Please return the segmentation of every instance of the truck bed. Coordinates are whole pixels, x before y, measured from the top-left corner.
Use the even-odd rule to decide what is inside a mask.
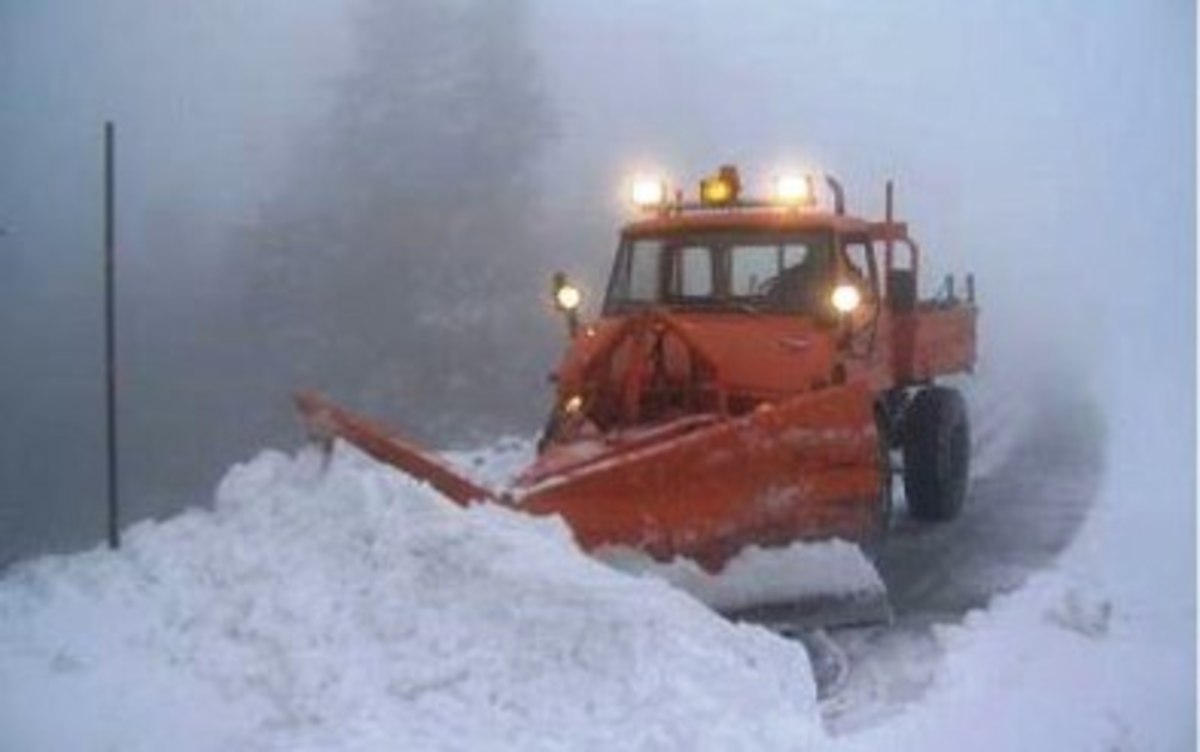
[[[973,304],[956,304],[948,306],[942,303],[922,302],[912,312],[894,314],[893,335],[893,366],[897,382],[903,384],[926,382],[937,376],[973,370],[976,352],[976,326],[978,310]]]

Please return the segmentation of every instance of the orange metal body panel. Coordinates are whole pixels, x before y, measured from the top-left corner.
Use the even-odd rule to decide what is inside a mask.
[[[940,376],[973,371],[976,355],[976,324],[978,311],[973,305],[959,304],[949,307],[939,307],[929,302],[910,314],[882,310],[873,324],[857,327],[846,352],[843,363],[847,373],[847,382],[867,385],[874,392],[926,383]]]
[[[865,236],[876,241],[892,240],[908,242],[908,227],[906,222],[875,222],[849,215],[807,210],[768,208],[752,210],[716,210],[694,213],[679,213],[665,212],[626,224],[621,233],[631,236],[655,235],[667,233],[695,233],[747,230],[759,232],[783,232],[816,229],[828,229],[840,234]]]
[[[914,312],[895,316],[894,327],[894,353],[893,368],[896,382],[903,384],[925,382],[937,376],[973,370],[976,354],[976,332],[977,309],[972,305],[958,305],[943,309],[932,305],[923,305]]]
[[[697,213],[668,213],[656,215],[625,225],[623,232],[630,235],[651,235],[673,232],[707,232],[733,230],[751,230],[769,232],[778,232],[809,229],[829,229],[843,233],[874,234],[879,225],[856,217],[816,211],[771,208],[754,210],[715,210]]]
[[[585,549],[616,544],[640,549],[663,561],[682,554],[715,571],[746,545],[775,546],[798,540],[834,537],[857,540],[878,525],[880,477],[878,439],[875,431],[871,395],[861,388],[839,388],[765,405],[743,416],[695,426],[673,437],[624,445],[620,436],[600,440],[590,456],[563,463],[557,453],[579,453],[570,443],[549,449],[539,461],[555,468],[544,474],[535,464],[512,491],[516,507],[537,514],[562,514]]]
[[[753,397],[759,400],[775,400],[828,383],[834,345],[831,335],[804,318],[782,315],[736,315],[676,314],[657,312],[686,345],[702,354],[705,365],[718,376],[721,385],[729,392]],[[565,355],[556,375],[561,396],[568,396],[584,389],[586,383],[597,376],[594,366],[610,355],[637,322],[637,317],[627,316],[599,320],[586,328]],[[687,365],[677,356],[671,363],[672,376],[682,378]]]

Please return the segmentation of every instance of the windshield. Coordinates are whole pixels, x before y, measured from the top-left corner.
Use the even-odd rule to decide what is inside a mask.
[[[655,305],[703,310],[730,309],[786,313],[816,313],[824,301],[831,276],[831,238],[829,232],[811,232],[785,235],[739,235],[624,238],[619,248],[605,306],[605,313],[618,313]]]

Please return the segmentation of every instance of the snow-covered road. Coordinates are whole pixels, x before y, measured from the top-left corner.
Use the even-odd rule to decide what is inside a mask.
[[[1019,427],[1012,449],[996,468],[974,476],[963,516],[950,524],[919,524],[899,514],[890,539],[877,563],[893,597],[893,606],[901,623],[959,617],[970,609],[982,607],[997,593],[1015,589],[1033,572],[1045,567],[1070,544],[1095,499],[1101,477],[1103,429],[1100,416],[1089,399],[1043,389],[1027,393],[1032,418]]]
[[[846,732],[878,721],[919,698],[934,676],[941,653],[936,633],[939,626],[958,623],[972,610],[986,608],[994,596],[1019,588],[1033,574],[1047,567],[1072,542],[1095,500],[1101,478],[1103,433],[1100,415],[1089,398],[1044,386],[1026,390],[1019,396],[980,400],[978,466],[962,517],[949,524],[917,524],[898,511],[891,537],[877,563],[889,590],[896,619],[891,627],[839,630],[830,634],[851,664],[840,690],[822,704],[830,728]],[[1025,416],[1009,422],[1003,448],[986,446],[993,425],[1018,411]]]

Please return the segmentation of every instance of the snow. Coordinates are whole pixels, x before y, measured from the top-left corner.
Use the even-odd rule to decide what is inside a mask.
[[[1176,716],[1161,713],[1164,723],[1135,726],[1125,708],[1131,673],[1163,665],[1143,663],[1148,657],[1122,624],[1113,619],[1112,603],[1080,589],[1061,576],[1041,576],[1019,592],[1000,599],[988,611],[971,614],[962,626],[944,626],[937,637],[946,656],[933,685],[922,701],[884,723],[841,738],[844,750],[895,749],[958,750],[969,739],[973,750],[1057,749],[1076,750],[1185,749]]]
[[[536,458],[536,439],[516,436],[505,436],[493,443],[483,447],[444,452],[446,459],[475,482],[485,487],[496,489],[509,487],[520,472]]]
[[[745,549],[727,563],[719,573],[711,574],[689,559],[678,558],[666,563],[658,562],[640,551],[616,547],[603,548],[593,552],[597,558],[620,570],[666,581],[715,609],[732,612],[756,606],[794,602],[817,596],[886,597],[886,589],[878,573],[856,545],[840,540],[822,542],[800,543],[769,550],[754,546]]]
[[[1194,669],[1184,634],[1165,640],[1152,638],[1159,626],[1147,623],[1138,612],[1125,610],[1100,584],[1064,567],[1037,576],[1018,592],[997,598],[986,611],[973,612],[962,624],[941,626],[936,633],[942,657],[932,686],[918,703],[878,724],[839,737],[836,749],[853,750],[895,749],[960,750],[967,739],[976,752],[1015,750],[1185,750],[1194,748],[1194,694],[1188,691]]]
[[[822,737],[811,674],[802,649],[760,628],[727,623],[690,598],[658,581],[627,577],[580,555],[560,521],[523,516],[491,505],[462,510],[414,481],[340,446],[327,464],[312,451],[292,457],[270,451],[232,470],[221,484],[213,512],[196,511],[129,530],[124,549],[37,560],[22,565],[0,582],[0,748],[31,752],[85,749],[157,750],[582,749],[794,749],[817,744]]]
[[[810,664],[801,646],[759,628],[726,622],[683,591],[724,609],[806,586],[792,575],[858,551],[840,542],[743,553],[716,579],[685,563],[655,565],[629,552],[608,552],[607,559],[639,573],[631,577],[579,553],[562,523],[484,505],[461,510],[428,488],[339,444],[329,460],[310,450],[291,456],[271,451],[231,470],[216,493],[215,508],[129,529],[123,549],[44,558],[16,566],[0,582],[0,748],[36,752],[102,749],[139,750],[605,749],[954,750],[1161,750],[1192,749],[1195,741],[1195,602],[1189,531],[1176,523],[1191,493],[1174,469],[1193,447],[1174,431],[1165,398],[1161,414],[1114,400],[1109,474],[1101,498],[1077,540],[1053,566],[964,620],[917,633],[884,632],[896,681],[912,700],[870,707],[871,698],[837,696],[818,705]],[[968,391],[976,428],[976,478],[998,468],[1030,415],[1012,381],[982,379]],[[479,481],[500,487],[532,456],[532,441],[509,438],[488,449],[451,455]],[[817,578],[850,588],[870,577],[847,562]],[[860,702],[850,725],[822,726],[839,702]]]
[[[1191,750],[1196,744],[1195,542],[1191,520],[1195,494],[1189,475],[1194,444],[1187,422],[1170,416],[1190,400],[1164,388],[1155,400],[1131,399],[1129,395],[1145,394],[1145,374],[1130,357],[1130,374],[1111,373],[1100,383],[1109,422],[1107,474],[1101,494],[1078,537],[1051,567],[1030,579],[1019,591],[994,598],[987,609],[968,614],[961,624],[941,625],[934,630],[934,678],[916,703],[838,736],[830,748],[841,750],[909,749],[960,750],[966,742],[976,752],[1027,750]],[[1019,427],[1031,417],[1011,389],[1017,382],[984,380],[969,397],[983,425],[1000,426],[984,467],[999,467],[999,457],[1019,438]],[[930,646],[917,641],[899,647],[894,666],[902,673],[905,660],[930,662]]]
[[[1030,386],[1028,376],[1017,373],[997,373],[993,370],[982,372],[978,378],[947,380],[961,391],[967,401],[972,443],[971,464],[972,479],[989,477],[1000,469],[1013,450],[1031,419],[1029,403],[1027,396]]]

